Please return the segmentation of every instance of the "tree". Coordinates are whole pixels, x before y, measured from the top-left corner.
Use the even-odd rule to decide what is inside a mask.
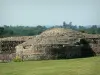
[[[97,30],[98,32],[97,28],[98,29],[96,25],[93,25],[92,27],[88,29],[89,33],[96,34],[97,34]]]
[[[1,36],[4,30],[4,28],[2,27],[0,27],[0,34]]]
[[[66,28],[66,24],[67,25],[65,21],[63,23],[64,28],[65,26]]]
[[[72,26],[72,22],[69,22],[69,25]]]

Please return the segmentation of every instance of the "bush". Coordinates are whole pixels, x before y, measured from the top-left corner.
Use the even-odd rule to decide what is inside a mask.
[[[85,33],[87,33],[83,30],[80,30],[80,32]]]
[[[23,60],[18,56],[17,56],[12,60],[15,62],[21,62]]]

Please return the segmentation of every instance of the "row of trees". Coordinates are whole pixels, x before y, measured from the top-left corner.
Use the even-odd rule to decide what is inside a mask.
[[[0,36],[2,37],[15,36],[30,36],[37,35],[46,30],[47,28],[45,26],[41,26],[39,25],[35,27],[21,26],[9,26],[5,25],[2,27],[0,27]]]
[[[96,25],[90,25],[86,27],[87,26],[81,26],[73,25],[72,22],[69,22],[68,24],[65,22],[63,22],[63,25],[58,25],[60,26],[56,25],[58,26],[53,26],[53,28],[59,27],[62,28],[68,28],[79,31],[91,34],[100,34],[100,27],[99,27]]]
[[[0,28],[0,35],[1,37],[14,36],[30,36],[37,35],[48,29],[46,26],[43,26],[39,25],[34,27],[24,26],[9,26],[5,25],[1,27]],[[97,25],[92,25],[91,27],[87,27],[83,26],[72,25],[72,23],[71,21],[68,25],[66,22],[63,22],[63,25],[56,25],[48,28],[57,28],[55,27],[60,28],[68,28],[79,31],[88,33],[93,34],[100,34],[100,27],[97,27]]]

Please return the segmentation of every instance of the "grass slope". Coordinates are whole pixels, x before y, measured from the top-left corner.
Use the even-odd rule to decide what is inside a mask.
[[[4,63],[0,63],[0,75],[100,75],[100,57],[91,57],[89,58],[80,58],[76,59],[62,60],[53,60],[37,61],[32,61],[18,62]]]

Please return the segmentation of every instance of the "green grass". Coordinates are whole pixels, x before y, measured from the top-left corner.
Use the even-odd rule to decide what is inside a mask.
[[[2,63],[0,63],[0,75],[100,75],[100,58],[99,56],[97,57],[83,58],[63,60],[52,60],[36,61],[32,61],[18,62]]]

